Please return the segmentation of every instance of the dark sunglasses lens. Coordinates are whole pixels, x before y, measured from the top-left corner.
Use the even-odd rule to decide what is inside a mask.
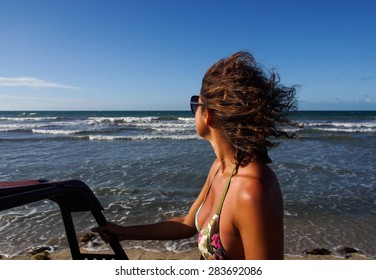
[[[197,104],[191,104],[191,110],[193,114],[195,114],[197,110],[198,106]]]
[[[192,113],[195,114],[197,110],[198,106],[198,104],[199,96],[192,96],[191,98],[190,105]]]

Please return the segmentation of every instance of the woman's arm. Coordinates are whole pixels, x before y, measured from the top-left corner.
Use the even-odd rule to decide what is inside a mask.
[[[152,224],[141,225],[127,226],[118,225],[114,223],[109,223],[103,226],[96,228],[92,229],[93,232],[97,232],[105,242],[108,242],[112,237],[120,241],[123,240],[170,240],[187,238],[193,236],[197,232],[195,228],[191,226],[184,223],[185,217],[181,217]]]
[[[92,229],[93,232],[97,232],[105,242],[108,242],[112,237],[120,241],[123,240],[171,240],[188,238],[197,233],[194,221],[195,211],[197,211],[198,207],[199,196],[192,206],[189,212],[186,216],[178,217],[163,221],[151,224],[127,226],[124,226],[113,223],[109,223],[103,226]]]

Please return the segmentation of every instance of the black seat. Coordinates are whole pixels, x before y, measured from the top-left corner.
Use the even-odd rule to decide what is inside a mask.
[[[49,199],[55,202],[59,205],[72,257],[73,260],[96,259],[110,259],[129,260],[121,245],[116,239],[109,242],[114,254],[101,254],[81,253],[78,242],[71,212],[90,211],[99,226],[107,224],[107,221],[102,212],[103,208],[97,198],[88,186],[80,180],[74,180],[51,182],[44,180],[29,180],[25,181],[20,181],[0,182],[0,211],[42,200]]]

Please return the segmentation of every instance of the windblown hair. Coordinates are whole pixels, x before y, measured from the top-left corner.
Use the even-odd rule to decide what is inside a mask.
[[[200,95],[205,107],[212,111],[215,123],[235,149],[235,156],[238,165],[245,166],[251,162],[258,162],[271,163],[267,150],[278,145],[276,142],[270,141],[269,137],[283,137],[292,138],[296,135],[283,130],[282,126],[297,126],[287,118],[287,112],[297,109],[295,96],[296,92],[295,87],[286,87],[279,84],[279,76],[272,71],[267,75],[256,62],[253,56],[247,52],[242,51],[220,60],[208,69],[203,79]]]

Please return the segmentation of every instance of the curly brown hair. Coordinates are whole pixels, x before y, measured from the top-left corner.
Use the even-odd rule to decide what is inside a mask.
[[[286,87],[279,84],[279,77],[273,70],[267,76],[249,52],[240,51],[227,58],[222,59],[209,68],[203,79],[200,95],[206,109],[211,110],[216,124],[235,149],[235,156],[238,165],[245,166],[251,162],[258,162],[271,163],[267,150],[278,145],[276,142],[270,141],[269,137],[283,137],[292,138],[297,136],[293,133],[289,133],[280,126],[295,126],[296,124],[287,119],[287,112],[297,109],[295,96],[296,92],[296,87]]]

